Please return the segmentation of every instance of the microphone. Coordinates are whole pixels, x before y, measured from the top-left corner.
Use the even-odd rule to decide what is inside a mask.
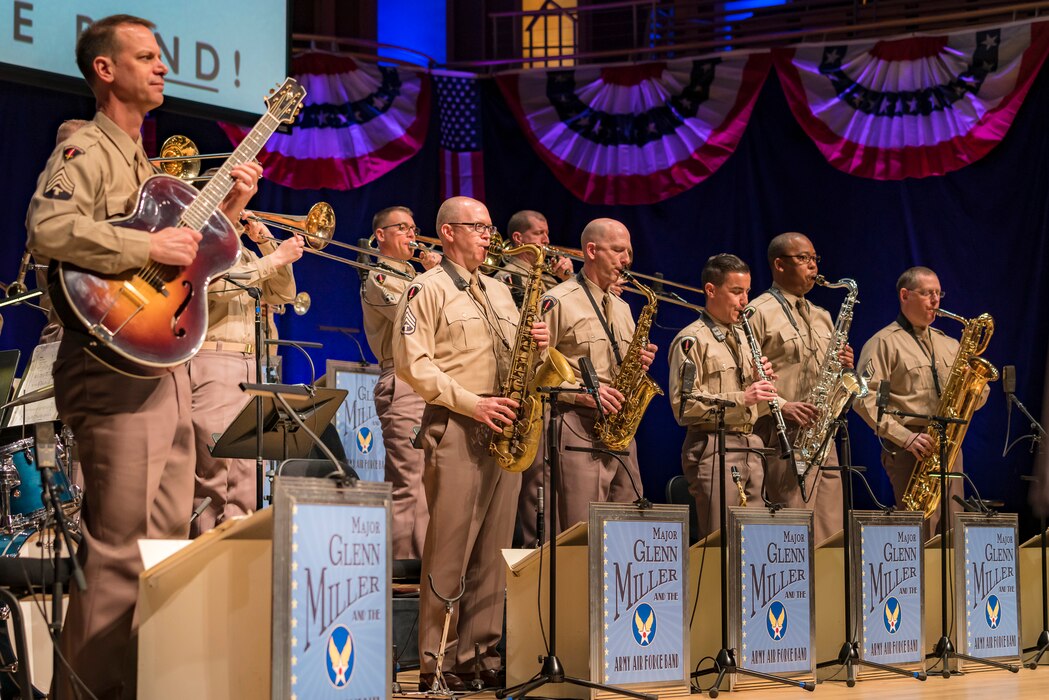
[[[883,380],[879,385],[876,404],[878,409],[876,424],[879,424],[883,418],[889,399],[891,391],[891,388],[888,380]]]
[[[583,382],[589,393],[593,396],[599,417],[603,420],[605,416],[598,389],[600,385],[594,367],[590,358],[582,355],[579,359],[579,367]]]
[[[1016,386],[1016,381],[1015,366],[1011,365],[1007,365],[1002,368],[1002,382],[1003,390],[1006,395],[1011,395],[1015,394]]]
[[[697,371],[695,364],[690,360],[686,359],[682,365],[681,372],[681,385],[678,414],[678,421],[682,419],[685,408],[686,402],[691,395],[693,386],[695,382]]]

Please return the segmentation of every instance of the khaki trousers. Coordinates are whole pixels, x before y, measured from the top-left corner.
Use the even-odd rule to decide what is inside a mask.
[[[903,448],[892,445],[895,455],[883,449],[881,455],[882,464],[886,471],[893,489],[897,507],[902,509],[902,498],[905,492],[917,460],[912,454]],[[964,496],[964,485],[960,478],[948,479],[948,491],[947,496],[950,516],[962,509],[953,499],[952,496],[956,495],[960,497]],[[940,510],[938,506],[933,514],[925,520],[924,536],[927,540],[939,532]],[[961,473],[964,467],[962,454],[960,450],[952,468],[952,472]]]
[[[201,350],[188,364],[192,393],[192,420],[196,453],[195,486],[193,505],[194,511],[208,496],[213,500],[193,523],[191,535],[195,537],[214,528],[226,520],[253,512],[257,506],[257,485],[256,464],[254,460],[213,457],[209,451],[214,442],[214,435],[223,433],[251,400],[239,387],[240,382],[255,382],[255,361],[253,355],[233,352]]]
[[[807,501],[802,498],[797,472],[788,460],[778,457],[779,443],[775,429],[775,420],[767,415],[759,418],[753,431],[760,436],[766,447],[777,449],[777,453],[768,457],[768,470],[766,474],[765,488],[768,498],[773,502],[778,502],[792,508],[802,508],[814,511],[814,544],[819,544],[842,529],[842,496],[840,472],[811,469],[806,476],[806,491]],[[831,446],[824,466],[839,466],[836,447]],[[793,445],[800,431],[795,424],[787,422],[787,430]]]
[[[194,450],[190,414],[190,384],[185,365],[156,379],[136,379],[118,373],[89,356],[84,350],[85,335],[65,332],[54,368],[57,407],[61,418],[75,433],[84,477],[84,504],[81,516],[82,541],[78,553],[88,587],[83,594],[73,585],[60,648],[77,676],[99,698],[135,698],[137,670],[137,623],[135,612],[141,563],[137,543],[139,539],[186,538],[192,506]],[[63,697],[75,698],[67,672],[59,671],[57,679]]]
[[[603,447],[593,436],[597,413],[595,409],[571,405],[562,406],[562,419],[560,459],[560,489],[558,493],[558,526],[556,532],[560,532],[578,522],[587,522],[589,517],[589,503],[594,502],[630,503],[644,495],[636,453],[636,442],[631,440],[626,457],[566,450],[569,446],[589,448]]]
[[[701,539],[720,529],[721,492],[718,487],[720,477],[715,434],[689,429],[682,447],[682,469],[697,507],[698,534]],[[726,456],[726,468],[724,496],[729,507],[739,505],[739,491],[732,477],[731,468],[735,466],[740,476],[747,498],[747,505],[751,507],[762,507],[763,466],[759,454],[727,451]],[[726,449],[763,447],[761,440],[758,436],[727,433],[726,438]]]
[[[373,394],[377,413],[380,421],[385,452],[385,480],[392,484],[393,558],[398,559],[421,559],[429,517],[423,486],[424,456],[423,451],[414,447],[415,430],[421,423],[425,402],[404,381],[396,379],[393,367],[383,371],[375,386]]]
[[[419,653],[421,673],[433,673],[437,665],[425,652],[438,654],[445,615],[444,603],[429,589],[429,576],[440,595],[451,599],[459,593],[461,577],[466,591],[453,608],[443,666],[444,671],[470,671],[473,665],[475,643],[480,647],[482,668],[500,668],[497,645],[502,635],[506,571],[500,550],[511,545],[521,475],[500,469],[487,451],[491,431],[487,426],[438,406],[426,406],[421,433],[425,452],[424,484],[430,515],[423,553],[420,590]]]

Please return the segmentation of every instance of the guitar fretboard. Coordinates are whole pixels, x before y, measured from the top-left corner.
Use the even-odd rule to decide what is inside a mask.
[[[230,176],[230,172],[235,166],[249,162],[260,152],[267,141],[281,122],[268,112],[259,121],[214,175],[189,207],[184,211],[181,222],[184,226],[200,231],[231,190],[235,182]]]

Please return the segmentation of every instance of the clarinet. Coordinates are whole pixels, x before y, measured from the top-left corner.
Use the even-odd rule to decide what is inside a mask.
[[[749,319],[756,311],[751,307],[747,307],[740,316],[740,322],[745,334],[757,372],[761,380],[769,380],[763,369],[761,349],[754,336],[753,331],[749,323]],[[777,399],[772,399],[767,402],[771,413],[775,420],[778,439],[780,444],[780,459],[788,459],[792,457],[792,449],[787,434],[785,422]]]

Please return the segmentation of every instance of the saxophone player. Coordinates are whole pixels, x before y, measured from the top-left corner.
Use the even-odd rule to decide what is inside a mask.
[[[818,380],[822,361],[833,339],[834,323],[828,311],[809,302],[804,296],[814,287],[820,259],[808,237],[795,231],[774,236],[768,247],[768,258],[773,280],[772,287],[753,301],[754,314],[749,321],[762,350],[779,374],[776,385],[781,402],[781,409],[792,445],[800,432],[817,418],[818,408],[804,400]],[[808,500],[803,498],[796,469],[792,462],[776,455],[769,457],[765,485],[766,493],[772,501],[814,511],[815,542],[821,542],[842,528],[840,473],[832,471],[811,470],[806,477],[804,490]],[[766,406],[761,404],[755,430],[767,447],[778,447],[775,424]],[[853,368],[853,350],[846,343],[838,357],[843,367]],[[838,465],[836,450],[830,449],[825,465]]]
[[[688,429],[681,453],[682,468],[696,503],[699,537],[703,538],[718,529],[721,500],[736,506],[744,493],[749,503],[761,503],[763,472],[760,458],[753,453],[728,452],[725,465],[732,473],[726,474],[724,495],[717,490],[719,476],[715,432],[715,406],[699,396],[714,397],[735,402],[736,406],[725,410],[726,448],[762,448],[761,439],[752,433],[759,403],[777,398],[773,381],[760,379],[738,326],[740,315],[747,304],[751,278],[749,266],[734,254],[719,254],[708,259],[702,271],[701,281],[706,297],[706,305],[699,318],[676,335],[669,352],[671,405],[677,422]],[[767,377],[774,378],[771,366],[766,360],[764,368]]]
[[[421,580],[432,578],[435,589],[445,596],[456,596],[462,576],[467,580],[465,592],[452,614],[442,672],[450,690],[465,690],[461,675],[473,667],[475,643],[481,648],[482,681],[486,687],[502,686],[505,676],[497,649],[502,630],[505,570],[500,551],[510,546],[520,479],[517,473],[501,470],[487,448],[492,432],[513,423],[518,401],[500,396],[500,385],[510,365],[519,313],[505,284],[478,274],[495,229],[485,204],[467,197],[454,197],[441,204],[436,223],[444,252],[442,263],[417,277],[402,295],[397,310],[401,330],[393,335],[393,359],[397,378],[406,382],[427,402],[419,435],[425,457],[423,480],[430,516],[423,552]],[[420,591],[419,638],[420,690],[433,689],[436,661],[425,652],[437,653],[444,625],[444,605],[425,584]],[[531,331],[541,351],[546,349],[549,336],[544,323],[537,321]]]
[[[918,266],[906,269],[895,284],[901,312],[896,320],[876,333],[863,347],[860,354],[861,366],[871,360],[873,370],[868,396],[854,404],[855,410],[882,439],[881,459],[899,504],[917,462],[931,456],[935,441],[925,432],[926,422],[916,419],[882,415],[879,420],[876,395],[883,381],[891,386],[887,408],[927,415],[936,413],[940,397],[959,349],[959,342],[932,326],[944,295],[937,275],[930,268]],[[958,479],[949,479],[947,498],[963,493],[963,486]],[[928,519],[928,535],[937,533],[940,514],[938,508]],[[952,470],[962,472],[962,455],[960,451]],[[980,405],[986,400],[988,390],[985,386]],[[952,498],[949,504],[952,510],[958,510]]]
[[[423,453],[413,447],[414,432],[421,422],[425,402],[407,383],[395,377],[392,349],[393,339],[399,328],[397,305],[410,281],[388,273],[395,272],[414,278],[416,269],[410,264],[414,251],[411,245],[419,231],[410,208],[392,205],[373,214],[372,228],[381,254],[385,256],[368,274],[361,288],[363,323],[367,341],[380,366],[380,374],[373,391],[376,410],[380,421],[385,453],[384,477],[392,484],[392,546],[394,559],[421,559],[429,516],[423,486]],[[426,271],[441,261],[439,254],[423,250],[418,259]]]
[[[606,218],[591,221],[583,230],[581,240],[584,261],[580,272],[555,288],[541,300],[541,309],[550,331],[550,347],[558,349],[568,360],[576,376],[577,383],[581,383],[579,358],[586,355],[592,362],[600,384],[599,396],[603,411],[610,415],[624,407],[624,395],[609,385],[634,337],[635,325],[629,305],[610,290],[632,259],[630,233],[622,223]],[[565,403],[561,451],[561,489],[558,494],[558,523],[551,535],[579,521],[587,521],[590,502],[630,502],[643,495],[634,441],[630,442],[627,456],[568,451],[566,447],[601,448],[601,443],[595,439],[595,424],[599,416],[593,396],[581,394],[564,394],[559,399]],[[656,346],[650,343],[640,354],[640,364],[646,372],[654,359]]]
[[[549,477],[548,467],[544,463],[545,432],[543,433],[533,466],[523,472],[517,518],[522,542],[527,548],[539,544],[538,512],[539,488],[546,487]],[[532,244],[542,247],[549,246],[549,230],[546,217],[540,212],[532,210],[523,210],[515,213],[509,219],[507,230],[511,247]],[[516,303],[520,306],[535,258],[531,252],[525,251],[512,256],[506,256],[503,267],[493,276],[508,285]],[[573,268],[571,259],[562,256],[549,261],[542,274],[543,294],[547,293],[554,287],[572,276]],[[544,532],[549,533],[549,515],[545,516]]]

